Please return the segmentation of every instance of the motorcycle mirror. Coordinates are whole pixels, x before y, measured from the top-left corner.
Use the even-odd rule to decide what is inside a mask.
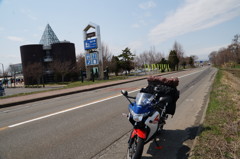
[[[124,90],[121,90],[121,92],[124,96],[128,96],[128,92]]]

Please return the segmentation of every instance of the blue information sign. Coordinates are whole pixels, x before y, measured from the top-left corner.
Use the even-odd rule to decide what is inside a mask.
[[[94,49],[98,48],[97,47],[97,39],[91,39],[89,40],[85,40],[84,42],[84,46],[85,50]]]
[[[92,65],[98,65],[99,63],[98,53],[96,52],[92,52],[94,53],[87,53],[86,56],[86,64],[87,66]]]

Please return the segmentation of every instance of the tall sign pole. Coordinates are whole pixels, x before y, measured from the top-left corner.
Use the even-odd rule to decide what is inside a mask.
[[[2,76],[5,80],[4,73],[4,66],[1,62],[0,64],[2,65]]]
[[[95,74],[97,70],[98,75],[99,73],[99,78],[102,79],[104,78],[103,69],[103,56],[101,42],[100,29],[99,25],[97,25],[93,23],[89,23],[85,28],[83,31],[84,46],[85,52],[85,62],[87,73],[87,77],[89,80],[94,72],[93,69],[96,68],[95,72]],[[90,32],[88,32],[91,28],[95,30],[96,31]]]

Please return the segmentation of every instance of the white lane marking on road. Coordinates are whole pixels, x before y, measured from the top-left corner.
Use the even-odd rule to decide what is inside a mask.
[[[187,77],[188,76],[201,72],[205,70],[204,68],[203,70],[202,70],[195,72],[185,75],[178,77],[179,78]]]
[[[7,126],[6,128],[5,126],[5,130],[7,128],[11,128],[15,127],[29,123],[43,119],[57,115],[65,113],[71,111],[81,108],[91,105],[105,101],[122,96],[122,94],[120,94],[110,97],[100,100],[85,104],[81,105],[68,109],[53,113],[43,116],[29,120],[22,122]],[[198,73],[202,71],[204,70],[202,70],[200,71],[191,73],[191,74],[186,75],[178,77],[179,78],[181,78],[192,75],[193,74]],[[139,91],[141,89],[137,89],[137,90],[130,91],[129,93],[131,93]],[[1,128],[0,130],[1,132]]]
[[[72,108],[57,112],[47,115],[36,118],[22,122],[16,124],[10,125],[9,124],[8,128],[11,128],[25,124],[35,121],[47,118],[53,116],[60,114],[61,114],[71,111],[84,107],[98,103],[105,101],[122,96],[122,94],[120,94],[110,97],[104,99],[89,103],[77,106]],[[132,93],[141,90],[139,89],[135,90],[128,93]]]

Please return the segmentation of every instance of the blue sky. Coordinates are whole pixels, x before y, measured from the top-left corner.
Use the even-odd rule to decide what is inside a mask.
[[[0,62],[6,67],[10,64],[21,63],[20,48],[21,45],[34,44],[39,43],[45,27],[49,23],[60,41],[66,40],[75,43],[76,54],[84,53],[83,44],[83,29],[91,22],[100,25],[101,37],[102,41],[107,45],[114,55],[119,55],[124,48],[129,47],[134,54],[139,54],[154,47],[156,51],[162,52],[167,57],[175,41],[181,44],[186,56],[195,55],[201,60],[207,59],[210,52],[226,46],[230,44],[234,35],[240,33],[240,0],[188,0],[130,0],[70,0],[66,1],[62,0],[0,0]]]

